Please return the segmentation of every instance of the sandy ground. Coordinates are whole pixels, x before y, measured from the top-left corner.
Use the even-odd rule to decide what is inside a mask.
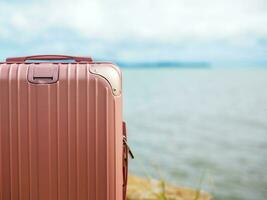
[[[128,184],[127,199],[130,200],[212,200],[211,196],[205,192],[187,188],[173,186],[168,184],[163,181],[148,179],[138,177],[134,176],[129,176]]]

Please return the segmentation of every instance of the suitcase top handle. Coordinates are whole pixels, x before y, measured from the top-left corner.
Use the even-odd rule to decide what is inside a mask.
[[[22,62],[26,62],[28,60],[52,60],[50,61],[57,60],[74,60],[76,62],[91,62],[93,61],[91,57],[80,57],[76,56],[58,55],[32,55],[34,56],[17,57],[8,58],[7,57],[6,62],[15,63]]]

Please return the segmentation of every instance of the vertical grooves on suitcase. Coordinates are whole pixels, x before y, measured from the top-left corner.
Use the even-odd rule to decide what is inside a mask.
[[[107,191],[107,199],[109,200],[111,196],[110,194],[110,190],[111,191],[109,187],[110,187],[109,174],[110,176],[109,170],[109,166],[108,168],[110,159],[109,150],[109,136],[108,132],[109,133],[108,129],[109,127],[108,128],[109,120],[109,115],[108,111],[109,105],[108,106],[109,101],[108,96],[108,89],[106,86],[105,91],[105,124],[106,128],[105,126],[106,142],[106,163],[107,161],[106,170],[106,177],[107,189],[106,187]]]
[[[34,97],[36,102],[35,113],[36,117],[35,115],[36,119],[37,117],[36,122],[36,132],[37,134],[36,135],[36,139],[35,143],[36,147],[35,152],[36,150],[36,158],[35,156],[36,164],[36,189],[37,187],[36,192],[36,196],[39,200],[40,198],[40,173],[39,166],[40,168],[39,160],[39,156],[40,150],[39,145],[40,147],[39,138],[40,134],[38,132],[39,132],[39,128],[40,124],[38,123],[38,110],[39,112],[38,105],[38,90],[36,90],[35,95]]]
[[[10,68],[8,70],[8,103],[8,117],[9,119],[8,124],[9,142],[9,152],[10,156],[9,165],[10,187],[10,196],[11,200],[13,196],[12,194],[13,182],[12,165],[13,167],[13,154],[12,135],[12,128],[11,130],[12,124],[12,109],[10,101],[11,101],[11,88],[12,80],[11,75],[12,65],[10,65]]]
[[[28,127],[26,119],[28,114],[27,110],[27,87],[24,83],[24,79],[21,77],[24,77],[26,73],[25,68],[24,66],[17,64],[15,66],[14,85],[16,89],[16,98],[17,102],[16,107],[17,112],[16,119],[16,124],[14,121],[14,126],[17,126],[17,136],[18,140],[17,149],[18,160],[17,158],[18,166],[18,176],[19,180],[18,182],[19,186],[18,193],[18,198],[16,196],[15,199],[22,199],[29,199],[29,189],[28,162]]]
[[[70,167],[70,161],[71,163],[70,156],[70,141],[71,143],[70,134],[70,105],[71,107],[70,102],[70,66],[68,63],[67,73],[68,91],[67,98],[67,102],[68,106],[67,111],[68,122],[67,126],[68,128],[67,127],[68,143],[68,198],[69,200],[71,195],[70,192],[71,194],[70,181],[70,174],[71,176]]]
[[[18,173],[19,185],[19,189],[18,194],[20,198],[23,191],[22,190],[22,183],[21,164],[21,131],[20,126],[21,128],[20,121],[20,100],[20,90],[19,73],[21,68],[19,67],[17,67],[16,72],[17,96],[17,124],[18,142],[18,169],[19,167]]]
[[[9,103],[8,101],[10,114],[9,117],[9,131],[10,165],[10,176],[11,198],[19,198],[19,197],[21,193],[21,170],[20,149],[20,124],[19,120],[20,108],[19,102],[20,96],[19,98],[18,66],[15,64],[10,67],[9,72]],[[15,145],[12,141],[16,139],[17,139]]]
[[[87,79],[88,85],[88,95],[89,101],[87,102],[88,104],[88,110],[89,108],[90,107],[90,114],[88,111],[88,123],[89,127],[88,138],[88,173],[89,177],[88,181],[88,185],[90,186],[88,191],[89,193],[88,199],[97,199],[96,195],[97,179],[96,181],[97,173],[96,165],[97,167],[96,158],[96,152],[97,146],[96,142],[97,142],[96,134],[91,134],[97,131],[96,113],[97,109],[96,104],[96,100],[97,100],[96,96],[94,96],[97,92],[96,80],[94,77],[90,79],[89,75]],[[90,102],[90,106],[89,105]]]
[[[49,159],[48,157],[49,165],[48,163],[49,169],[48,167],[49,173],[49,198],[52,199],[52,188],[51,190],[52,183],[51,166],[51,88],[50,86],[52,85],[48,85],[47,91],[48,95],[47,93],[48,101],[48,149],[49,147],[48,152]]]
[[[35,136],[37,126],[37,122],[36,101],[36,91],[34,87],[30,84],[27,84],[28,90],[28,97],[29,95],[28,102],[28,110],[29,114],[28,119],[29,133],[29,193],[30,191],[29,198],[30,200],[34,200],[39,197],[38,196],[38,186],[37,165],[37,160],[36,162],[38,149],[37,148],[37,133]]]
[[[75,90],[76,96],[76,106],[75,104],[76,110],[76,121],[75,119],[76,125],[76,174],[77,180],[76,178],[77,183],[76,185],[77,189],[76,187],[77,193],[77,199],[79,199],[79,155],[78,157],[79,149],[79,138],[78,134],[79,130],[79,120],[78,105],[79,99],[78,94],[79,96],[78,89],[79,91],[78,78],[78,71],[77,67],[79,66],[75,65],[75,78],[76,86]]]
[[[12,188],[14,188],[13,185],[12,167],[13,163],[13,154],[12,135],[12,113],[11,98],[11,89],[12,79],[11,75],[12,65],[11,65],[8,70],[8,104],[8,114],[9,120],[8,125],[8,129],[7,133],[9,133],[9,153],[10,157],[9,164],[9,174],[8,174],[10,177],[10,198],[12,198],[13,197],[13,193]]]
[[[67,98],[68,92],[67,78],[68,74],[67,67],[68,66],[60,64],[59,66],[60,70],[59,76],[63,79],[58,81],[57,86],[57,106],[58,116],[57,114],[58,120],[58,155],[58,199],[60,200],[64,200],[68,199],[68,144],[68,124],[67,126],[68,120],[67,112],[68,106]]]
[[[57,83],[56,92],[56,103],[57,101],[56,105],[57,113],[56,111],[57,115],[56,119],[57,121],[57,163],[58,161],[57,166],[57,200],[60,200],[61,196],[60,198],[60,182],[59,178],[60,174],[59,173],[60,169],[58,168],[60,168],[59,161],[59,133],[60,128],[59,119],[59,115],[60,111],[59,106],[59,92],[60,82]]]
[[[68,63],[66,71],[67,75],[66,74],[67,80],[67,90],[66,94],[67,93],[66,97],[67,103],[67,186],[68,190],[69,190],[70,185],[69,180],[69,170],[70,166],[69,163],[70,161],[69,154],[70,156],[69,151],[69,146],[70,148],[69,141],[69,123],[70,125],[69,117],[70,119],[69,110],[69,67],[70,63],[69,65]],[[70,196],[69,198],[70,194],[69,196],[69,191],[67,191],[66,190],[67,195],[67,199],[65,200],[69,200]]]
[[[50,84],[52,85],[48,85],[48,95],[49,111],[48,118],[50,126],[48,143],[49,151],[49,181],[49,195],[51,200],[58,200],[58,148],[58,116],[57,111],[58,113],[57,104],[57,95],[58,97],[57,90],[57,84]]]
[[[88,71],[89,73],[87,66],[88,66],[87,63],[85,67],[86,81],[86,134],[86,155],[87,161],[86,165],[87,175],[87,193],[87,199],[90,199],[90,190],[89,181],[90,165],[89,160],[90,162],[89,153],[90,142],[89,137],[90,132],[89,130],[90,126],[89,128],[89,107],[90,103],[89,94],[89,82]]]
[[[115,168],[114,173],[114,191],[117,191],[116,177],[117,177],[116,162],[117,162],[116,147],[117,146],[116,137],[113,137],[113,141],[114,149],[113,147],[114,162],[114,170]],[[116,107],[115,100],[113,98],[113,106],[115,110]],[[113,129],[114,135],[116,132],[116,127],[115,124]],[[116,119],[116,112],[113,112],[113,118]],[[116,197],[113,198],[116,199]]]
[[[17,74],[18,80],[18,106],[19,104],[18,113],[18,130],[20,136],[19,139],[19,148],[20,156],[19,154],[20,164],[20,199],[28,199],[30,198],[29,175],[29,126],[27,122],[28,116],[29,116],[28,107],[28,87],[24,82],[24,78],[22,77],[25,77],[27,73],[27,68],[24,66],[18,66],[18,70]]]
[[[31,169],[31,156],[30,154],[31,150],[30,152],[31,144],[31,136],[32,132],[31,125],[31,107],[30,109],[31,101],[31,88],[30,84],[27,84],[27,97],[28,97],[27,101],[28,117],[27,115],[28,129],[28,141],[29,145],[28,150],[28,155],[29,161],[28,159],[29,165],[29,170],[28,168],[29,172],[28,171],[29,175],[29,200],[32,200],[31,189],[32,185],[31,180],[32,180]]]
[[[89,87],[90,89],[89,81],[88,72],[87,74],[88,68],[88,64],[86,64],[86,103],[86,119],[87,127],[86,125],[87,139],[87,173],[87,199],[90,199],[90,195],[91,193],[89,185],[91,183],[89,182],[91,178],[90,175],[90,169],[91,171],[90,164],[90,134],[89,119],[90,115],[89,114],[90,110],[89,106],[90,104],[90,100],[89,91],[90,93]]]
[[[99,188],[98,183],[99,185],[98,168],[99,168],[98,163],[98,141],[99,135],[97,134],[95,136],[96,141],[95,144],[96,144],[95,149],[95,153],[96,153],[95,157],[96,169],[95,167],[96,181],[96,199],[99,199]],[[98,128],[98,79],[95,78],[94,80],[95,82],[95,96],[94,94],[95,98],[95,118],[94,116],[95,122],[95,133],[98,133],[99,133]]]
[[[27,146],[25,146],[25,156],[27,156],[27,159],[25,159],[25,163],[27,164],[27,167],[25,167],[25,171],[27,171],[27,177],[28,181],[26,185],[27,187],[26,195],[29,200],[30,200],[30,168],[29,161],[30,157],[29,154],[30,150],[29,139],[30,135],[29,117],[29,87],[27,83],[27,85],[23,85],[22,83],[24,90],[24,95],[26,96],[25,105],[24,111],[28,113],[27,114],[25,124],[27,127],[27,131],[26,129],[27,135],[26,133],[27,137],[25,140],[27,142]],[[27,69],[24,68],[23,72],[23,76],[26,76],[27,72]]]
[[[0,92],[1,97],[0,101],[1,101],[1,137],[0,135],[1,141],[1,146],[0,144],[1,152],[1,169],[0,167],[1,173],[1,196],[3,200],[12,198],[11,197],[11,179],[10,168],[11,170],[10,163],[11,160],[10,155],[10,138],[8,134],[10,133],[9,127],[10,111],[9,107],[10,107],[9,99],[10,100],[9,96],[10,90],[9,85],[10,81],[9,78],[10,68],[6,65],[4,65],[0,67],[1,73],[1,81],[0,79],[1,85],[1,94]]]

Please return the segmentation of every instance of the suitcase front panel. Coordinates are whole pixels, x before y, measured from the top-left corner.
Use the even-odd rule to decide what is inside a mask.
[[[30,83],[27,78],[29,66],[35,64],[1,64],[0,69],[0,175],[0,200],[78,200],[122,200],[122,137],[121,96],[114,96],[108,82],[103,77],[89,73],[89,64],[57,64],[59,69],[59,77],[57,83],[47,84],[38,84]]]

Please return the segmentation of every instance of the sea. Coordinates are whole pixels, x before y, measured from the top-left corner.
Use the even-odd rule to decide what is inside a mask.
[[[203,190],[209,193],[217,200],[267,200],[267,68],[215,68],[151,67],[141,67],[123,68],[123,91],[124,117],[128,127],[129,142],[135,156],[135,160],[130,160],[130,174],[163,180],[169,183],[183,187],[189,187]]]

